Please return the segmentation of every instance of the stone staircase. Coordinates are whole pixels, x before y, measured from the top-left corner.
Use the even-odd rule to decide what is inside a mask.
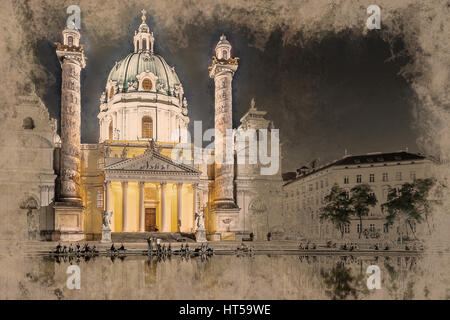
[[[195,233],[171,232],[113,232],[111,235],[112,242],[133,242],[135,243],[142,242],[146,243],[149,237],[159,238],[164,242],[175,242],[180,241],[191,242],[195,242]]]

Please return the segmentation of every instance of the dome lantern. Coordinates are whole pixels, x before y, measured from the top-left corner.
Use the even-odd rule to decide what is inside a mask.
[[[154,39],[153,32],[150,32],[150,28],[149,27],[146,23],[146,13],[147,13],[145,9],[141,10],[142,16],[142,22],[137,31],[135,31],[134,40],[134,51],[135,53],[144,52],[149,52],[153,53],[154,41]]]

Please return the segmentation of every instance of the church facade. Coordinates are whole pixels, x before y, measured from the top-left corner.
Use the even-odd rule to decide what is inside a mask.
[[[209,240],[242,239],[252,233],[258,238],[264,238],[277,221],[269,222],[269,217],[281,211],[281,167],[273,175],[260,175],[259,165],[237,164],[219,164],[214,161],[193,162],[194,152],[182,154],[185,161],[181,162],[174,158],[174,150],[183,140],[182,132],[187,130],[190,119],[188,115],[188,104],[183,87],[174,69],[159,55],[154,52],[154,36],[146,22],[146,16],[143,10],[142,22],[133,37],[134,51],[115,64],[109,74],[101,97],[98,116],[99,126],[99,141],[95,144],[80,144],[80,82],[79,74],[84,66],[84,52],[80,41],[81,35],[77,29],[67,29],[63,31],[63,43],[58,45],[57,51],[63,71],[61,141],[60,161],[54,205],[54,231],[52,236],[47,233],[47,239],[74,240],[99,240],[102,234],[102,213],[112,213],[110,226],[113,233],[169,232],[192,233],[196,232],[196,217],[202,215],[205,221],[206,235]],[[223,133],[232,128],[232,79],[238,67],[238,58],[233,58],[229,41],[223,35],[217,44],[209,74],[215,84],[215,131]],[[240,130],[273,129],[273,124],[265,118],[266,112],[257,109],[253,101],[250,108],[241,120]],[[212,157],[216,157],[224,152],[226,146],[216,142]]]

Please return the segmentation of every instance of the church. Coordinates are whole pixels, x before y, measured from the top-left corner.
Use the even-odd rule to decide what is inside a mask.
[[[56,44],[56,52],[62,68],[61,112],[61,140],[55,147],[54,165],[56,174],[54,198],[47,205],[53,209],[45,211],[46,220],[53,220],[40,229],[41,239],[57,241],[98,240],[102,238],[103,215],[108,214],[113,239],[121,234],[147,236],[149,232],[195,235],[197,216],[204,218],[205,236],[209,241],[239,240],[253,234],[256,239],[264,239],[269,231],[283,229],[277,225],[276,212],[281,213],[281,165],[275,174],[261,175],[258,169],[261,165],[237,164],[235,154],[232,164],[214,161],[192,162],[193,154],[182,154],[189,162],[173,159],[173,151],[182,140],[182,133],[190,124],[189,107],[182,85],[174,67],[154,51],[155,37],[146,22],[146,13],[143,9],[141,24],[134,34],[132,52],[112,66],[101,95],[98,115],[99,139],[97,144],[82,144],[80,140],[81,120],[81,91],[80,74],[87,63],[79,29],[63,29],[63,42]],[[217,44],[208,75],[215,83],[215,131],[223,134],[232,128],[232,79],[238,68],[238,58],[232,56],[232,46],[223,34]],[[253,100],[249,109],[240,120],[239,130],[273,129],[273,123],[265,118],[267,112],[257,109]],[[224,152],[225,146],[217,139],[211,157],[216,157]]]

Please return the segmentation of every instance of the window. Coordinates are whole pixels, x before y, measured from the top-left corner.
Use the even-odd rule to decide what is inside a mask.
[[[360,233],[361,231],[361,224],[357,224],[357,233]]]
[[[316,181],[315,185],[315,189],[318,190],[318,181]]]
[[[348,176],[344,176],[344,184],[348,184],[349,182],[349,177]]]
[[[349,224],[345,224],[344,227],[344,233],[350,233],[350,225]]]
[[[323,180],[321,180],[320,183],[320,188],[322,189],[324,185],[323,182]]]
[[[142,50],[145,50],[143,51],[147,50],[147,46],[146,39],[143,39],[142,42]]]
[[[142,82],[142,88],[146,91],[150,91],[152,88],[152,83],[150,79],[149,78],[145,78]]]
[[[369,227],[370,232],[375,232],[375,224],[370,224]]]
[[[384,233],[388,233],[389,231],[389,224],[385,223],[383,226],[383,231]]]
[[[356,183],[361,183],[362,179],[362,175],[358,174],[356,177]]]
[[[383,173],[382,176],[382,180],[383,182],[387,182],[388,180],[388,173]]]
[[[413,170],[411,173],[410,171],[410,179],[414,181],[416,180],[416,174]]]
[[[325,186],[328,187],[328,178],[326,178],[325,182]]]
[[[139,51],[139,41],[137,41],[136,44],[136,51]]]
[[[396,172],[396,179],[397,181],[401,181],[402,179],[402,172]]]
[[[383,189],[382,192],[382,199],[387,200],[388,192],[389,194],[389,189]]]
[[[222,54],[222,58],[226,60],[228,59],[227,51],[225,50],[223,50]]]
[[[375,182],[375,176],[372,172],[372,174],[370,174],[369,179],[370,182]]]
[[[97,191],[96,202],[96,207],[99,208],[103,208],[103,190],[99,190]]]
[[[149,116],[144,116],[142,119],[142,138],[152,139],[153,137],[153,122],[151,117]]]
[[[113,140],[113,125],[112,120],[109,125],[108,133],[109,137],[109,140]]]
[[[309,191],[313,191],[313,185],[311,184],[309,184]]]
[[[68,46],[73,46],[73,38],[74,37],[70,36],[68,38]]]
[[[26,117],[28,118],[23,119],[22,128],[26,130],[31,130],[35,128],[34,122],[32,118],[30,117]]]
[[[114,95],[114,88],[113,85],[110,89],[109,95],[109,99],[111,99]]]

